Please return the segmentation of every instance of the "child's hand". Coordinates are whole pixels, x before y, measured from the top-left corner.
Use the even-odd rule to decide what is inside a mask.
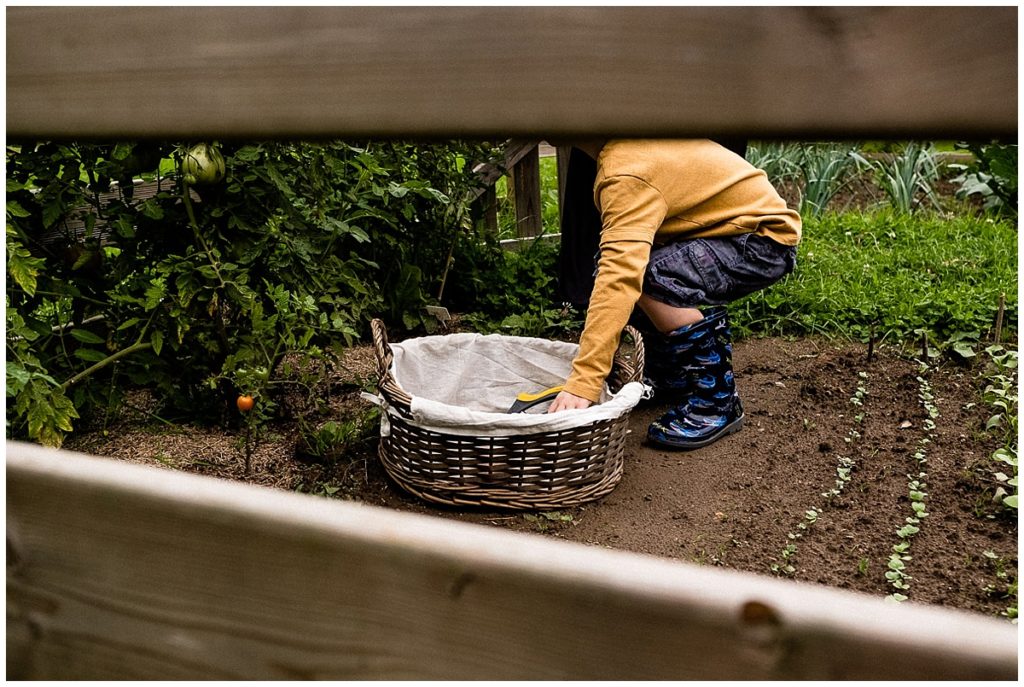
[[[590,400],[580,397],[563,390],[559,393],[551,404],[547,412],[552,413],[570,409],[584,409],[589,407],[593,404]]]

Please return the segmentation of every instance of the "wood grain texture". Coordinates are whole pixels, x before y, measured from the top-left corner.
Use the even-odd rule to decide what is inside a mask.
[[[534,237],[539,235],[543,232],[541,189],[540,160],[538,148],[534,147],[530,152],[523,156],[511,170],[510,178],[514,188],[513,193],[515,208],[516,233],[518,237]]]
[[[934,138],[1017,134],[1017,11],[1014,7],[955,7],[121,7],[7,7],[7,136],[230,137],[407,136],[411,137],[588,135]]]
[[[884,601],[824,587],[665,560],[420,515],[404,513],[7,442],[7,677],[13,679],[770,679],[1015,679],[1017,668],[1017,629],[1002,621],[963,612]]]

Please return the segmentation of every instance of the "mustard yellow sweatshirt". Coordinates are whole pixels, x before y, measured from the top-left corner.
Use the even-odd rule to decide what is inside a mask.
[[[600,257],[579,351],[564,389],[573,394],[596,402],[610,369],[620,336],[639,297],[652,245],[660,245],[682,239],[717,237],[756,232],[788,246],[798,245],[801,235],[800,215],[788,208],[765,175],[740,156],[709,140],[611,140],[605,144],[598,157],[594,196],[601,218]]]

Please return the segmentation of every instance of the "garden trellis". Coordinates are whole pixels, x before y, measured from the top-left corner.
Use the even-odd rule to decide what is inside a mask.
[[[579,679],[1014,679],[1017,674],[1017,629],[996,620],[944,609],[893,605],[836,590],[685,565],[363,507],[102,460],[7,442],[8,677],[26,679],[96,678]],[[7,137],[81,138],[402,136],[409,137],[682,136],[1015,138],[1017,125],[1017,15],[1014,7],[730,8],[14,8],[7,8]]]

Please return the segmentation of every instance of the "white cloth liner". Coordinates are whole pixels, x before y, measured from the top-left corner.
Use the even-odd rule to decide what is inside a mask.
[[[614,395],[605,386],[599,403],[588,408],[549,414],[545,412],[547,404],[542,404],[524,413],[508,414],[507,410],[521,392],[534,393],[565,382],[578,348],[576,344],[530,337],[463,333],[415,338],[391,345],[394,356],[391,371],[397,383],[412,399],[410,408],[413,421],[421,428],[442,433],[471,436],[508,436],[565,430],[619,417],[636,406],[647,389],[642,383],[628,382]],[[386,415],[392,411],[382,397],[364,394],[365,398],[383,406],[381,434],[386,437],[391,430]]]

